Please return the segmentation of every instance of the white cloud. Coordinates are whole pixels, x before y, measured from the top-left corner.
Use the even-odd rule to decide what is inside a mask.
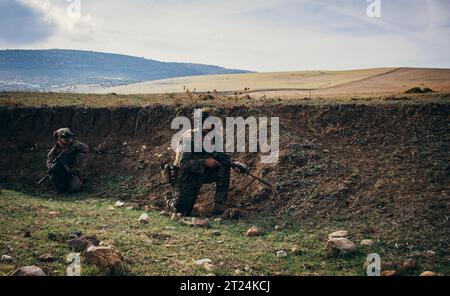
[[[335,1],[315,0],[249,0],[245,1],[191,0],[129,0],[81,0],[81,18],[72,18],[67,15],[68,2],[64,0],[19,0],[43,13],[48,21],[56,24],[58,31],[52,37],[34,44],[32,48],[69,48],[120,53],[146,57],[158,60],[214,64],[227,67],[266,71],[313,69],[340,69],[387,66],[415,66],[450,67],[446,52],[450,50],[447,39],[449,6],[444,0],[427,0],[427,14],[410,16],[421,10],[424,2],[400,0],[409,5],[404,9],[382,0],[386,11],[382,12],[385,17],[380,20],[372,20],[365,16],[366,0],[342,0],[338,6]],[[423,27],[421,20],[429,20],[427,26]]]

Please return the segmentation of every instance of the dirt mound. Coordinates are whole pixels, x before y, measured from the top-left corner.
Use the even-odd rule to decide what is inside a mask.
[[[388,103],[381,105],[348,104],[318,105],[285,105],[253,107],[230,107],[226,112],[228,116],[280,116],[280,158],[277,164],[260,164],[258,154],[235,154],[240,161],[248,163],[255,174],[268,180],[277,186],[276,192],[272,192],[250,178],[233,175],[229,203],[247,215],[274,215],[296,220],[310,218],[350,220],[356,217],[395,224],[415,232],[445,232],[448,239],[449,219],[449,139],[449,103],[413,104]],[[59,127],[67,126],[73,129],[80,139],[88,143],[92,149],[87,177],[93,194],[117,195],[146,202],[160,203],[162,196],[171,189],[160,185],[159,171],[160,163],[173,161],[174,153],[168,148],[174,131],[170,129],[170,122],[176,114],[188,115],[193,108],[157,105],[146,107],[112,108],[82,108],[78,107],[42,108],[0,107],[0,182],[1,186],[27,186],[33,190],[40,190],[33,184],[44,171],[43,166],[47,150],[52,146],[52,131]],[[198,211],[208,211],[213,192],[213,186],[205,186],[197,206]],[[119,177],[125,178],[119,187],[108,191],[109,181]]]

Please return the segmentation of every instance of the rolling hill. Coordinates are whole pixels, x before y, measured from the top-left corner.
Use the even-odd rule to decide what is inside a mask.
[[[0,91],[21,90],[28,90],[47,91],[64,89],[74,91],[81,89],[88,91],[100,87],[106,87],[184,76],[246,73],[250,71],[227,69],[216,66],[187,63],[164,62],[125,55],[95,52],[72,50],[50,49],[52,50],[0,50]]]

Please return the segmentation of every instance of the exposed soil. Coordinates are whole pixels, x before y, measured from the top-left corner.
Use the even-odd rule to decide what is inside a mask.
[[[291,220],[317,219],[318,223],[330,219],[348,220],[355,219],[368,221],[364,231],[370,233],[380,222],[398,226],[399,231],[411,238],[424,239],[428,236],[440,236],[443,247],[447,246],[450,235],[449,187],[450,181],[449,147],[450,141],[449,103],[423,103],[407,104],[394,102],[383,104],[304,104],[245,107],[227,107],[227,116],[280,116],[280,158],[278,164],[260,164],[258,154],[236,154],[235,158],[250,165],[254,173],[276,185],[277,190],[273,192],[248,177],[233,174],[229,205],[240,209],[246,216],[271,215]],[[169,125],[175,115],[189,115],[193,106],[182,107],[155,105],[146,107],[97,108],[67,107],[0,107],[0,183],[2,187],[24,187],[28,190],[45,190],[33,184],[43,173],[46,153],[52,144],[52,131],[60,127],[67,126],[77,133],[79,139],[90,145],[92,152],[89,157],[86,177],[90,190],[96,194],[116,195],[146,203],[161,204],[162,196],[171,189],[160,185],[159,168],[161,163],[173,161],[174,153],[168,149],[173,132]],[[124,175],[131,176],[127,186],[110,193],[103,180]],[[213,191],[212,186],[205,186],[196,208],[206,214],[209,209]]]

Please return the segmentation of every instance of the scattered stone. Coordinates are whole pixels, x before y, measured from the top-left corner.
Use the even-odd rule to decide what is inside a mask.
[[[243,272],[239,269],[235,269],[233,273],[235,274],[233,275],[242,275]]]
[[[278,258],[287,257],[287,253],[283,250],[279,250],[281,251],[277,251],[276,254],[276,255]]]
[[[261,234],[261,233],[259,229],[255,226],[253,226],[247,230],[246,235],[247,236],[251,237],[256,236],[262,235]]]
[[[212,221],[219,223],[222,221],[222,218],[218,217],[220,218],[216,218]]]
[[[180,222],[183,224],[194,227],[209,228],[210,226],[208,219],[201,219],[193,217],[191,221],[185,219],[181,219]]]
[[[404,262],[403,261],[402,268],[402,269],[407,270],[413,270],[417,268],[417,261],[414,259],[410,259],[412,258],[408,259]]]
[[[195,218],[196,217],[192,218],[192,226],[196,227],[209,228],[210,226],[208,219],[203,219]]]
[[[32,265],[33,266],[25,266],[18,269],[14,271],[11,275],[14,276],[46,276],[42,269],[36,266]]]
[[[68,241],[67,242],[71,248],[75,250],[76,251],[81,252],[85,250],[88,247],[92,245],[97,246],[99,245],[99,241],[96,236],[81,236],[76,238],[75,238]]]
[[[372,246],[374,243],[374,241],[369,239],[363,239],[360,243],[361,246]]]
[[[381,276],[387,276],[385,277],[393,276],[397,275],[397,271],[395,270],[386,270],[381,272]]]
[[[82,235],[82,231],[76,231],[72,232],[69,236],[70,239],[73,239],[81,236]]]
[[[193,263],[198,266],[202,266],[206,263],[207,263],[211,264],[212,262],[212,260],[208,258],[203,259],[197,260]]]
[[[222,217],[224,219],[237,219],[241,218],[242,215],[240,210],[236,208],[228,208],[223,212]]]
[[[210,263],[207,262],[203,264],[203,268],[207,271],[212,272],[216,270],[216,266]]]
[[[48,216],[51,217],[57,217],[60,213],[56,211],[52,211],[48,213]]]
[[[420,276],[440,276],[440,274],[430,271],[425,271],[421,273]]]
[[[302,253],[301,249],[296,245],[294,245],[291,250],[292,254],[295,255],[301,255]]]
[[[41,255],[39,258],[40,261],[43,262],[53,262],[54,260],[53,256],[51,254],[48,253]]]
[[[221,234],[220,230],[216,230],[218,229],[214,230],[211,231],[211,235],[218,236],[222,235]]]
[[[147,224],[150,220],[149,216],[145,213],[142,213],[139,218],[138,221],[143,224]]]
[[[275,225],[274,229],[276,230],[280,230],[284,229],[284,225]]]
[[[353,254],[356,250],[356,246],[351,241],[346,238],[333,238],[328,240],[326,247],[328,256],[334,257],[339,256],[345,256]]]
[[[133,206],[130,206],[126,207],[126,210],[132,210],[135,208]]]
[[[0,261],[4,263],[9,263],[13,262],[13,258],[11,256],[7,255],[3,255],[2,254],[1,259]]]
[[[89,246],[86,250],[84,254],[86,262],[94,265],[103,271],[107,271],[111,274],[124,274],[124,259],[119,250],[115,246],[109,245],[111,246]]]
[[[337,238],[346,238],[348,235],[348,231],[344,230],[339,230],[337,231],[336,231],[328,235],[328,239]]]
[[[115,202],[114,206],[119,208],[124,206],[125,204],[125,202],[118,201],[116,202]]]
[[[114,210],[116,209],[112,206],[108,206],[107,209],[110,210]]]

